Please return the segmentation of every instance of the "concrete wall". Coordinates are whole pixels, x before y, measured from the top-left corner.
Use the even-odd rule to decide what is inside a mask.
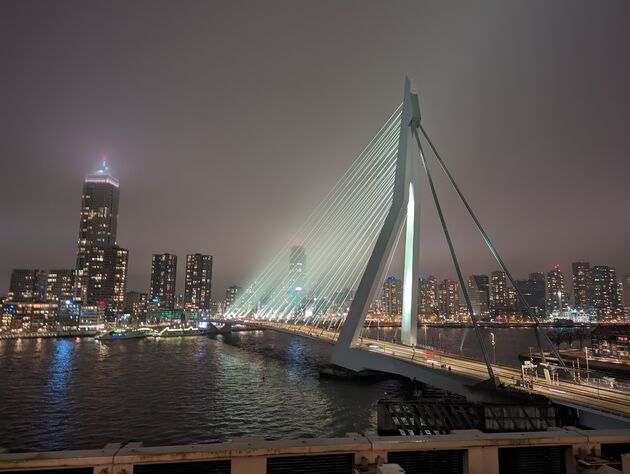
[[[231,474],[262,474],[266,472],[267,458],[281,456],[314,456],[328,454],[350,453],[354,455],[354,463],[358,464],[365,458],[364,463],[375,464],[387,463],[391,452],[438,451],[463,450],[463,474],[499,474],[499,450],[504,448],[546,446],[562,446],[565,451],[566,473],[577,472],[579,460],[600,455],[601,444],[630,443],[630,430],[582,430],[571,427],[540,432],[488,434],[475,430],[456,431],[448,435],[401,437],[381,437],[374,435],[351,434],[343,438],[265,441],[261,438],[240,438],[228,443],[157,447],[143,447],[140,443],[110,444],[99,450],[70,451],[39,453],[0,453],[0,473],[9,471],[80,467],[90,467],[95,474],[132,474],[134,465],[156,463],[180,463],[231,459]],[[601,468],[596,472],[621,472],[621,465]],[[627,457],[624,464],[624,474],[630,470]],[[580,466],[581,472],[591,472]]]

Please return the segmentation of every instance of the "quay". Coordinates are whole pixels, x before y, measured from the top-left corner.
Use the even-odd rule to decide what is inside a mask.
[[[39,472],[59,474],[154,474],[166,473],[263,474],[301,473],[305,474],[414,473],[426,472],[464,474],[559,474],[579,472],[583,474],[630,474],[630,430],[585,430],[572,427],[566,427],[537,432],[486,433],[476,430],[459,430],[446,435],[406,436],[378,436],[372,433],[349,433],[346,437],[271,441],[256,437],[235,439],[226,443],[147,447],[138,442],[108,444],[103,449],[72,451],[21,453],[0,453],[0,473]]]

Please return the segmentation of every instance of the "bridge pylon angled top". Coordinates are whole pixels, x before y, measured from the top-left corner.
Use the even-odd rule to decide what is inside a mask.
[[[402,316],[402,328],[401,341],[404,345],[415,346],[417,337],[417,313],[419,266],[418,256],[420,229],[420,182],[421,165],[414,148],[414,138],[413,129],[419,127],[421,119],[417,95],[409,78],[405,78],[403,105],[400,128],[392,203],[359,283],[333,352],[332,362],[341,365],[349,349],[356,344],[371,303],[377,294],[382,283],[397,242],[404,228],[405,236],[403,275]]]

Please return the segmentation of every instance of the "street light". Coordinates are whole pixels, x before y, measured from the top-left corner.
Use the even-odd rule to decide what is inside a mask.
[[[496,345],[495,341],[495,337],[493,333],[491,332],[490,331],[492,350],[493,348],[493,363],[496,364],[496,351],[495,347]]]

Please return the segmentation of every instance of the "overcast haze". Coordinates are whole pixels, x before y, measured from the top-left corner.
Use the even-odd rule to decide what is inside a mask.
[[[7,291],[11,268],[72,268],[75,263],[82,181],[106,154],[121,185],[117,243],[130,251],[129,291],[148,289],[151,253],[174,252],[179,258],[178,292],[182,291],[185,253],[200,252],[214,255],[214,297],[220,300],[227,285],[242,284],[284,243],[339,178],[401,99],[404,74],[413,78],[420,95],[423,122],[515,276],[524,277],[531,271],[546,271],[559,262],[569,278],[572,260],[615,266],[620,274],[630,273],[630,156],[630,3],[624,1],[484,2],[249,1],[1,1],[0,6],[0,160],[0,293]],[[444,188],[445,209],[466,274],[494,270],[468,221]],[[427,206],[423,219],[422,270],[440,277],[453,276],[434,214]]]

